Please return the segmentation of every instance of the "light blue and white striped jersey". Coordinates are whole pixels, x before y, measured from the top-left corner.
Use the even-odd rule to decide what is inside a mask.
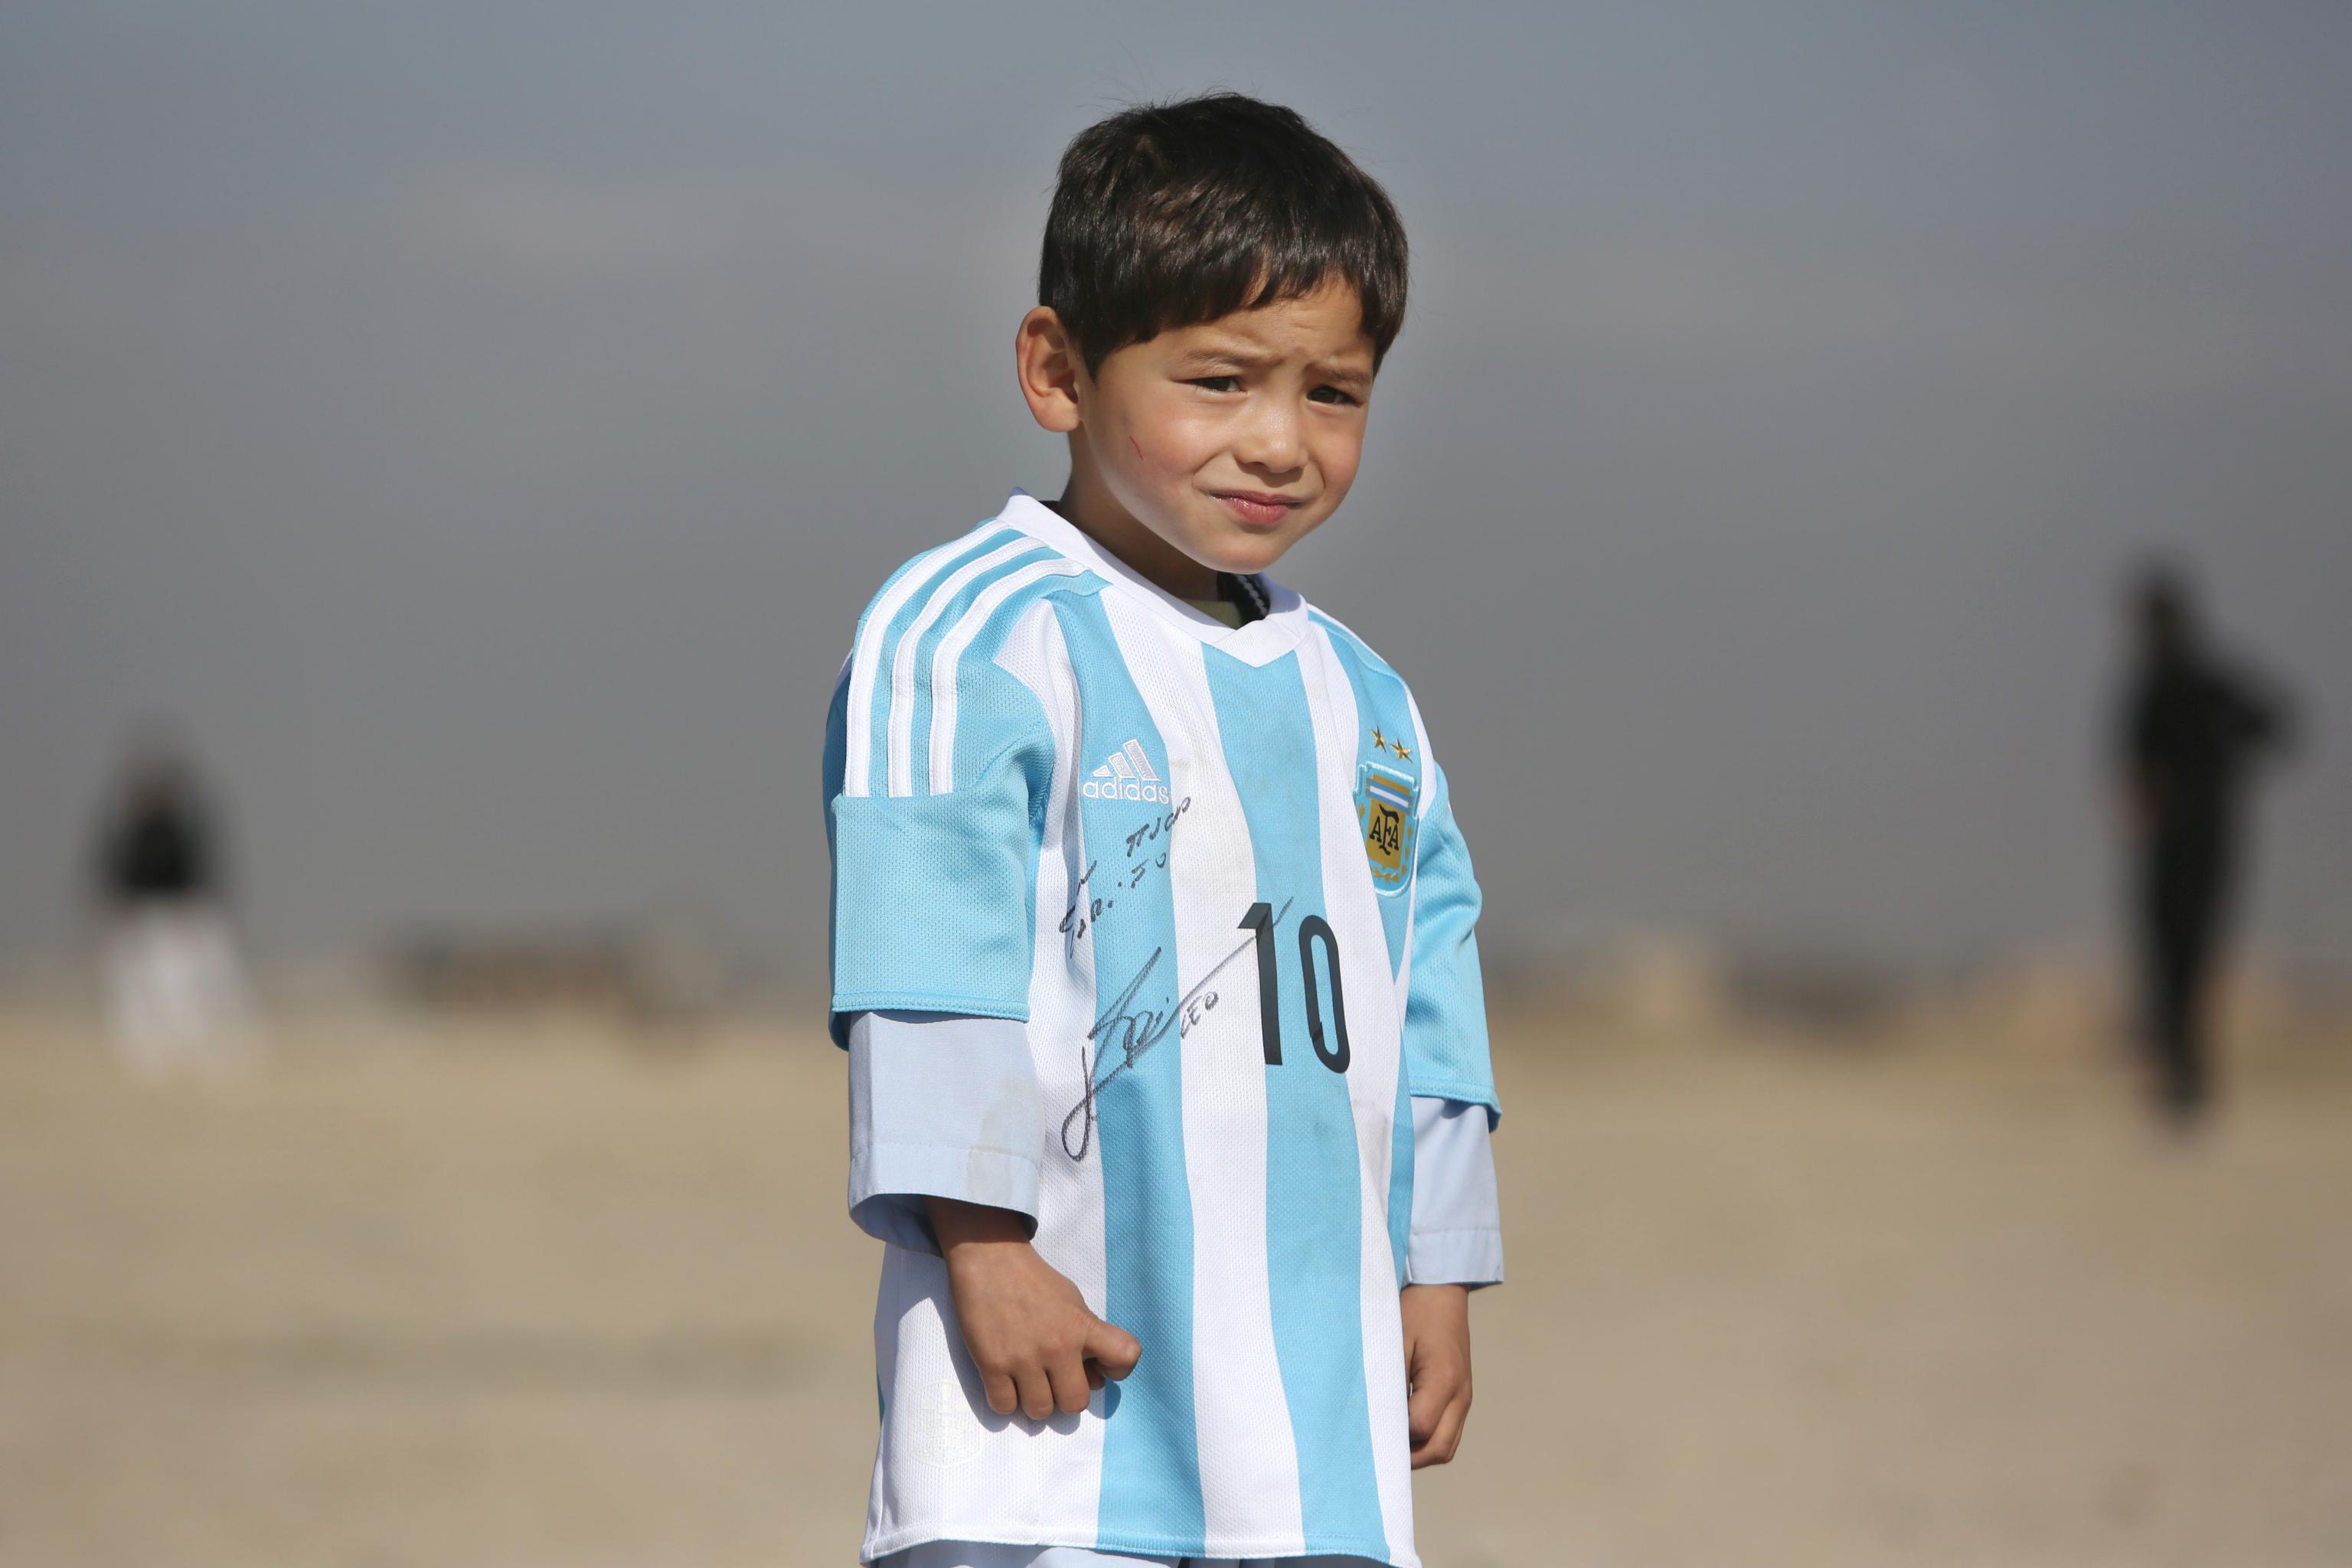
[[[992,1414],[964,1352],[940,1258],[908,1247],[887,1247],[876,1330],[882,1428],[864,1551],[868,1559],[931,1539],[1026,1542],[1234,1559],[1335,1553],[1414,1565],[1400,1306],[1412,1197],[1413,1097],[1496,1107],[1474,933],[1479,894],[1420,715],[1403,682],[1354,635],[1276,584],[1264,617],[1234,629],[1150,584],[1038,501],[1016,492],[997,519],[902,567],[867,607],[835,698],[824,765],[833,863],[834,1018],[893,1012],[1024,1020],[1026,1052],[1007,1100],[1043,1108],[969,1156],[1034,1171],[1036,1247],[1101,1316],[1136,1334],[1142,1360],[1079,1415],[1035,1422]]]

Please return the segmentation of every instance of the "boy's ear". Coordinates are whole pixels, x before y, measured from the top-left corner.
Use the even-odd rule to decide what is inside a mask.
[[[1037,423],[1050,433],[1067,434],[1076,429],[1080,422],[1078,382],[1082,374],[1079,358],[1055,310],[1040,305],[1024,315],[1016,332],[1016,373],[1023,393]]]

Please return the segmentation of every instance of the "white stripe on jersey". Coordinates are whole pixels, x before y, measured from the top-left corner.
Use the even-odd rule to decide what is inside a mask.
[[[957,672],[962,655],[993,615],[1011,596],[1050,576],[1076,576],[1086,570],[1080,563],[1062,558],[1024,566],[994,583],[982,592],[940,643],[932,666],[929,789],[935,795],[953,790],[953,760],[958,703]],[[892,795],[912,795],[911,755],[900,753],[894,745],[890,758],[890,786]]]
[[[1093,942],[1078,942],[1066,932],[1064,916],[1074,901],[1087,859],[1077,782],[1080,768],[1077,683],[1058,619],[1048,604],[1039,604],[1024,617],[997,653],[996,663],[1029,688],[1046,714],[1054,734],[1055,763],[1043,827],[1035,909],[1035,965],[1030,994],[1029,1038],[1033,1063],[1047,1115],[1039,1196],[1040,1227],[1033,1241],[1041,1257],[1076,1287],[1092,1312],[1103,1315],[1108,1300],[1102,1161],[1067,1159],[1060,1143],[1061,1116],[1086,1093],[1090,1058],[1086,1049],[1095,994]],[[1106,1394],[1098,1390],[1090,1400],[1090,1416],[1047,1454],[1034,1458],[1042,1493],[1064,1517],[1041,1524],[1040,1534],[1090,1539],[1098,1510]]]
[[[1304,1542],[1295,1432],[1275,1338],[1267,1237],[1267,1115],[1256,968],[1245,956],[1219,975],[1219,1007],[1181,1045],[1185,1176],[1196,1221],[1193,1229],[1193,1390],[1196,1432],[1214,1436],[1199,1456],[1207,1557],[1262,1556],[1269,1541]],[[1173,776],[1187,781],[1192,804],[1168,844],[1178,933],[1176,989],[1187,988],[1249,936],[1234,920],[1256,899],[1257,873],[1246,816],[1229,773],[1202,657],[1188,649],[1171,659],[1128,604],[1107,597],[1103,604],[1131,674],[1160,734]],[[1236,1070],[1208,1070],[1218,1058],[1239,1063]],[[1156,677],[1174,675],[1180,689],[1171,693]]]
[[[910,763],[906,768],[908,783],[901,784],[901,763],[911,752],[911,730],[917,695],[917,659],[920,641],[956,597],[974,580],[1006,562],[1043,548],[1037,542],[1024,535],[972,561],[942,579],[931,589],[924,607],[898,640],[894,652],[887,751],[891,763],[890,794],[911,794]]]
[[[1430,775],[1434,767],[1434,753],[1431,747],[1429,733],[1416,701],[1408,689],[1406,696],[1408,712],[1414,729],[1420,740],[1425,778]],[[1418,816],[1425,819],[1435,790],[1425,788],[1421,793]]]
[[[877,1373],[891,1403],[870,1494],[866,1540],[891,1552],[937,1519],[984,1520],[1007,1535],[1042,1540],[1092,1540],[1097,1531],[1108,1393],[1094,1394],[1087,1418],[1052,1417],[1051,1440],[1041,1442],[1034,1424],[978,1415],[984,1406],[939,1258],[889,1247],[877,1319]],[[1103,1313],[1108,1294],[1101,1160],[1067,1160],[1056,1146],[1060,1108],[1077,1103],[1087,1082],[1083,1043],[1092,1022],[1092,943],[1071,943],[1060,920],[1084,868],[1083,821],[1076,791],[1077,685],[1055,616],[1042,603],[1021,619],[996,655],[995,664],[1032,690],[1055,731],[1056,761],[1044,826],[1036,906],[1037,976],[1032,987],[1028,1037],[1043,1103],[1051,1110],[1034,1243],[1043,1259],[1074,1283],[1092,1311]],[[894,1428],[899,1459],[891,1463]]]
[[[951,559],[982,539],[1003,529],[1003,525],[992,519],[966,535],[918,557],[880,595],[866,613],[849,663],[849,690],[845,710],[844,795],[862,797],[869,794],[873,691],[878,677],[882,648],[890,623],[927,582],[937,563]]]

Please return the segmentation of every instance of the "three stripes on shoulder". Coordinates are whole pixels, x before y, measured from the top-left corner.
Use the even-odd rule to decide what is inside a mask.
[[[849,666],[848,712],[852,715],[887,714],[877,738],[871,721],[852,720],[847,731],[844,794],[867,795],[875,738],[883,741],[883,784],[889,795],[943,794],[952,790],[958,713],[957,668],[964,654],[999,611],[1025,592],[1057,579],[1081,576],[1085,570],[1078,563],[1055,556],[1048,546],[1025,535],[1008,533],[1002,542],[941,576],[931,566],[973,547],[971,536],[933,552],[887,586],[869,608]],[[919,594],[924,605],[899,637],[887,639],[886,630]],[[919,691],[930,697],[927,736],[914,734]],[[961,604],[961,613],[930,645],[928,665],[920,656],[946,610]],[[963,591],[992,574],[999,574],[965,604]],[[915,764],[918,754],[927,763],[926,778],[919,790]],[[883,656],[886,639],[890,645],[887,668]]]

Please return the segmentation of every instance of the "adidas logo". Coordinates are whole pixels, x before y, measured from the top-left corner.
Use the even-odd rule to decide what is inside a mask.
[[[1081,785],[1082,796],[1091,799],[1171,804],[1171,794],[1152,767],[1138,740],[1129,739],[1119,751],[1115,751]]]

